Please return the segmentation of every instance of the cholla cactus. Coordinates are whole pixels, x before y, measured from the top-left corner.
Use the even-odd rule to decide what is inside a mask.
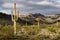
[[[14,35],[16,35],[16,20],[17,22],[19,15],[19,11],[17,15],[16,10],[16,3],[14,3],[14,11],[10,12],[13,14],[11,14],[11,18],[14,24]]]

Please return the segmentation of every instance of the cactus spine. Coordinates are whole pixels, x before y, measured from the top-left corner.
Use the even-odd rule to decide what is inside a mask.
[[[14,24],[14,35],[16,35],[16,22],[18,19],[18,15],[20,15],[16,13],[16,3],[14,3],[14,11],[10,12],[13,13],[11,15],[12,21]]]

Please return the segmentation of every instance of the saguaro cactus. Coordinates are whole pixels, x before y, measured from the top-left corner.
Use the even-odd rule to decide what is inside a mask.
[[[12,21],[14,24],[14,35],[16,35],[16,22],[18,19],[19,12],[17,15],[16,10],[16,3],[14,3],[14,10],[10,13],[12,13],[11,16]]]
[[[37,22],[38,21],[37,25],[38,23],[38,29],[40,24],[39,21],[40,23],[40,18],[36,18]]]
[[[26,21],[26,28],[27,26],[28,22],[27,24],[27,18]]]

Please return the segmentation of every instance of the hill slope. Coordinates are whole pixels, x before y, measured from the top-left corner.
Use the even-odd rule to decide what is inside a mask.
[[[45,15],[39,14],[30,14],[24,17],[19,17],[17,22],[20,24],[26,24],[26,22],[29,24],[37,24],[38,20],[35,19],[39,18],[40,23],[54,23],[58,21],[60,21],[60,17],[59,17],[55,19],[54,19],[47,17],[43,16]],[[11,20],[11,15],[8,15],[4,13],[0,12],[0,24],[5,25],[12,25],[13,23]]]

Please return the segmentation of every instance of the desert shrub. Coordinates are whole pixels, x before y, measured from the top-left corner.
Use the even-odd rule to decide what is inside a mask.
[[[60,25],[59,26],[54,24],[49,24],[51,25],[47,24],[43,23],[45,24],[40,24],[40,25],[39,29],[37,25],[26,25],[28,26],[24,25],[17,24],[17,32],[21,31],[21,29],[25,29],[22,31],[26,32],[26,34],[18,37],[19,36],[14,36],[14,35],[13,31],[14,33],[13,29],[14,29],[12,25],[6,25],[4,26],[0,25],[0,38],[4,38],[8,40],[7,38],[11,38],[15,37],[19,39],[16,40],[55,40],[56,38],[56,40],[60,38],[60,35],[48,35],[46,35],[50,33],[49,32],[52,34],[57,34],[58,33],[59,34],[59,31],[56,29],[58,29]],[[33,36],[38,34],[40,31],[40,35],[36,36],[38,37],[32,38]],[[12,40],[14,40],[13,38]],[[44,29],[46,30],[43,30]],[[44,31],[41,31],[42,30]],[[42,34],[41,35],[41,33],[42,33]],[[30,36],[31,36],[31,37],[30,38]]]
[[[40,28],[44,28],[48,27],[48,25],[44,23],[42,24],[40,24]]]
[[[48,27],[47,29],[52,32],[56,32],[56,29],[52,27]]]

